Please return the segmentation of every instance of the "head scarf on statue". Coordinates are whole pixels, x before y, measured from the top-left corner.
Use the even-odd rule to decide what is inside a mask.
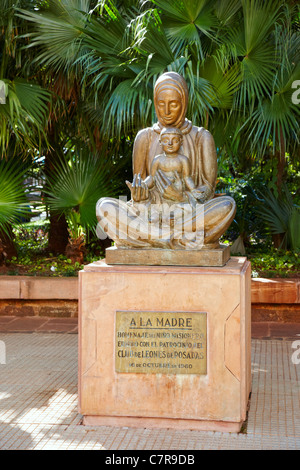
[[[154,129],[157,133],[164,127],[169,127],[171,126],[180,128],[183,133],[186,133],[190,131],[192,124],[185,118],[188,104],[188,88],[185,79],[176,72],[166,72],[158,78],[155,84],[154,91],[154,102],[158,123],[154,125]]]
[[[137,135],[133,150],[133,174],[140,174],[144,179],[150,172],[151,164],[155,156],[162,152],[159,141],[159,137],[161,130],[165,127],[175,127],[179,128],[183,135],[183,139],[180,152],[190,160],[192,176],[197,187],[206,183],[210,189],[211,196],[213,196],[216,177],[217,161],[215,148],[212,136],[202,127],[193,126],[192,122],[186,118],[186,114],[188,106],[188,89],[187,84],[184,78],[176,72],[171,71],[163,74],[157,79],[154,88],[154,105],[158,121],[152,127],[141,130]],[[203,144],[208,151],[203,152]]]

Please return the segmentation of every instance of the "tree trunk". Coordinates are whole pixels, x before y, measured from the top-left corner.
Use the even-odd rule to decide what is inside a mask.
[[[282,186],[284,182],[285,170],[286,170],[285,165],[286,161],[285,160],[285,143],[283,133],[281,125],[279,131],[279,137],[277,131],[276,133],[279,144],[279,149],[276,153],[277,163],[277,176],[276,185],[279,197],[282,192]],[[281,248],[284,237],[284,234],[275,234],[271,236],[275,248]]]
[[[284,181],[285,167],[285,155],[282,155],[281,152],[277,152],[277,177],[276,184],[278,192],[278,194],[281,194],[282,190],[282,186]]]
[[[17,257],[17,251],[14,242],[14,236],[13,231],[11,226],[9,226],[8,229],[8,233],[4,232],[5,231],[0,231],[0,265],[3,264],[6,260],[10,260],[13,256]]]
[[[278,141],[279,141],[279,149],[276,153],[277,161],[277,179],[276,184],[278,192],[278,194],[281,194],[282,190],[283,180],[284,182],[285,168],[285,143],[283,133],[281,125],[280,128],[279,133],[280,133]]]
[[[68,238],[69,236],[67,223],[64,215],[60,215],[50,212],[50,227],[48,237],[48,248],[49,252],[55,255],[61,254],[65,254],[66,247],[68,243]]]
[[[285,166],[285,154],[280,151],[278,151],[277,153],[276,151],[277,163],[277,176],[276,185],[279,197],[282,192],[282,185],[284,180]],[[280,248],[282,245],[284,234],[273,234],[272,237],[273,244],[275,248]]]
[[[283,245],[282,244],[284,238],[284,234],[273,234],[272,237],[272,239],[274,247],[278,249],[279,248]]]
[[[64,215],[55,213],[50,210],[50,227],[48,237],[48,248],[49,252],[55,255],[61,254],[65,254],[66,247],[68,243],[69,236],[67,223]],[[52,173],[53,169],[53,163],[57,158],[57,152],[55,148],[60,146],[56,141],[56,136],[54,127],[53,126],[49,129],[48,138],[50,146],[47,150],[45,154],[45,171],[46,177]]]

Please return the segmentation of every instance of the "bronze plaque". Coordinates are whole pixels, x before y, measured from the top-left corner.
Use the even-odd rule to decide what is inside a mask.
[[[116,311],[115,363],[116,372],[168,374],[207,374],[207,314],[203,312],[156,312]]]

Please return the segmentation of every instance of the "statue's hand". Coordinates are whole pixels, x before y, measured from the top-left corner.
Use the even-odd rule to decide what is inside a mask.
[[[132,184],[128,181],[126,181],[126,183],[130,190],[132,199],[136,202],[146,201],[149,197],[149,189],[146,183],[142,181],[141,176],[140,174],[136,175],[135,173]]]
[[[161,194],[167,199],[169,199],[175,202],[179,202],[183,201],[184,197],[183,196],[183,191],[176,188],[169,179],[161,170],[157,170],[155,177],[156,184]],[[176,173],[176,178],[180,179],[180,178],[177,172]]]
[[[210,189],[207,185],[203,185],[195,189],[194,188],[191,192],[193,197],[202,203],[204,203],[207,199],[211,191]]]

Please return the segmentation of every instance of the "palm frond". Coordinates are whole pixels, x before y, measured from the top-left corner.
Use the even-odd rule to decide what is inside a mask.
[[[79,150],[68,154],[62,159],[56,163],[45,190],[47,204],[56,212],[62,214],[67,214],[73,209],[79,213],[81,222],[83,226],[92,228],[96,226],[96,218],[95,209],[97,201],[102,197],[107,196],[116,196],[114,189],[114,171],[111,164],[104,163],[95,156],[83,150]]]
[[[293,250],[298,251],[300,251],[300,208],[298,207],[294,207],[291,214],[289,222],[289,229],[288,231],[290,244]]]
[[[19,161],[10,161],[0,160],[0,232],[2,231],[6,232],[8,225],[18,222],[22,217],[29,213],[28,202],[26,199],[23,182],[25,173],[25,169],[23,166],[23,172]]]
[[[234,94],[237,92],[241,79],[239,68],[236,64],[223,70],[216,57],[208,57],[203,63],[201,67],[201,76],[210,82],[215,87],[215,98],[211,105],[219,109],[231,109],[233,106]]]
[[[86,0],[73,0],[69,1],[63,0],[50,0],[48,9],[45,11],[29,11],[20,9],[18,15],[22,18],[34,24],[36,28],[25,36],[30,38],[30,43],[29,47],[37,47],[39,51],[34,61],[45,66],[50,66],[57,71],[65,70],[69,67],[74,68],[78,63],[80,57],[86,53],[82,45],[82,35],[87,21],[90,1]]]
[[[194,44],[200,57],[203,60],[205,52],[204,39],[207,38],[214,41],[214,34],[217,24],[217,20],[213,12],[212,3],[206,0],[188,0],[184,2],[180,1],[176,1],[170,2],[166,0],[154,0],[152,1],[162,13],[162,21],[166,35],[170,43],[173,53],[178,56],[183,49]]]
[[[236,15],[242,7],[241,2],[240,0],[227,0],[225,3],[224,0],[217,0],[215,3],[214,7],[214,11],[216,16],[217,17],[219,22],[222,27],[227,26],[233,24],[236,18]]]
[[[299,143],[299,129],[300,131],[299,120],[300,112],[299,107],[293,103],[291,98],[292,92],[291,89],[285,92],[276,92],[269,98],[265,98],[257,107],[251,116],[246,120],[245,124],[249,126],[249,136],[248,138],[251,143],[251,147],[258,150],[259,155],[263,155],[271,139],[274,152],[281,142],[286,151],[288,143],[294,141]]]
[[[227,64],[230,63],[229,59],[233,60],[239,68],[241,76],[241,83],[235,97],[235,107],[243,109],[245,113],[248,105],[258,98],[269,94],[272,87],[274,75],[280,62],[280,57],[272,39],[272,34],[275,30],[277,24],[280,24],[284,16],[280,1],[242,0],[242,21],[227,31],[225,38],[219,51],[220,56],[218,61],[222,62],[222,57],[227,58]]]
[[[38,85],[29,82],[23,79],[14,79],[14,87],[16,95],[19,101],[21,107],[26,113],[29,119],[30,119],[38,126],[43,127],[48,111],[48,103],[50,102],[51,96],[50,92]]]
[[[260,199],[260,203],[257,209],[257,214],[266,225],[272,234],[285,234],[284,241],[286,247],[290,246],[292,249],[296,249],[300,247],[300,213],[299,208],[295,205],[291,194],[286,186],[283,186],[283,190],[282,194],[276,197],[270,189],[259,192]]]
[[[14,135],[18,142],[22,145],[31,148],[37,146],[36,134],[42,135],[48,113],[48,106],[51,96],[49,92],[38,85],[17,78],[13,81],[3,79],[3,82],[7,84],[8,94],[5,104],[1,104],[0,109],[0,145],[2,149],[2,153],[5,153],[7,147],[12,135]]]
[[[126,136],[131,133],[135,128],[137,121],[141,124],[150,123],[149,120],[151,110],[152,102],[151,98],[141,94],[139,87],[133,85],[133,80],[123,80],[113,91],[104,109],[103,116],[103,124],[109,135],[116,135],[120,137],[122,130]],[[136,117],[138,113],[139,118]]]

